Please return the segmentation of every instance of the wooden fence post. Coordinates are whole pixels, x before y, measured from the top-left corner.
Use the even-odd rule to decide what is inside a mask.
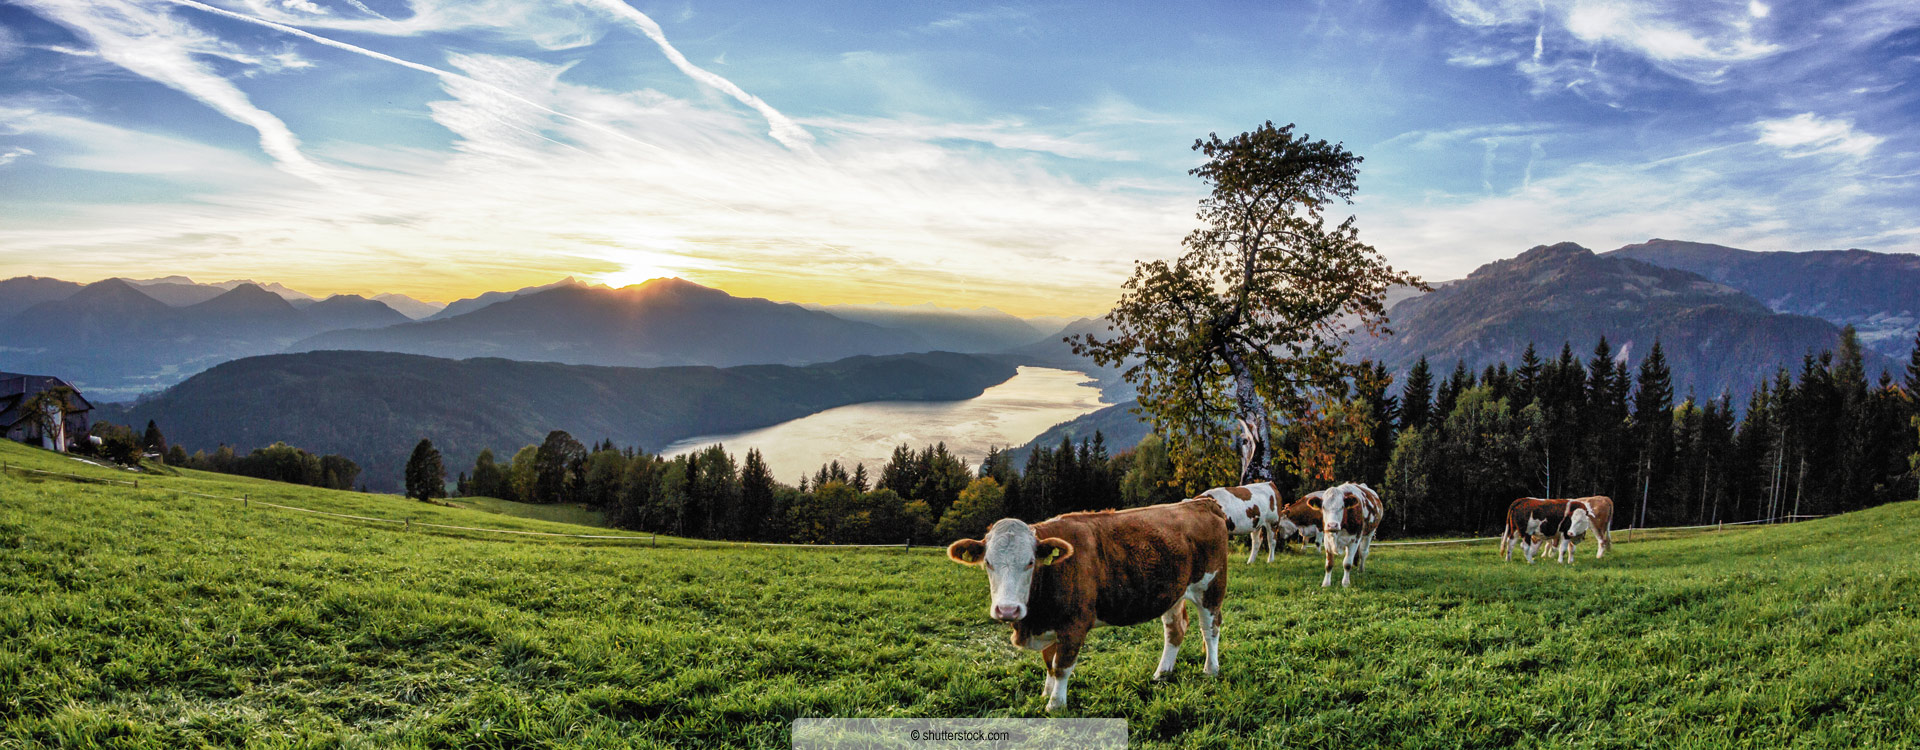
[[[907,552],[911,550],[911,538],[908,538],[904,544],[904,548]]]
[[[243,507],[250,508],[250,493],[244,493],[243,496]]]
[[[410,531],[411,527],[411,522],[409,518],[404,521],[406,531]]]

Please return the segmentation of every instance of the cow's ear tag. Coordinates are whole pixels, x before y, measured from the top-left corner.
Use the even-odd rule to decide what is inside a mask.
[[[1042,540],[1038,543],[1036,559],[1040,565],[1051,565],[1071,557],[1074,551],[1072,545],[1064,539],[1055,537]]]

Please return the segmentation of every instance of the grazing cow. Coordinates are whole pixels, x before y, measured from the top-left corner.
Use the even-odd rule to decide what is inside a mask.
[[[1335,558],[1344,558],[1341,586],[1350,586],[1352,572],[1357,569],[1363,571],[1373,538],[1384,515],[1384,506],[1376,493],[1364,484],[1348,483],[1329,488],[1319,493],[1321,510],[1320,519],[1323,531],[1322,544],[1325,560],[1325,573],[1322,586],[1331,586]]]
[[[1613,546],[1610,534],[1610,527],[1615,505],[1609,496],[1591,496],[1576,499],[1591,509],[1591,521],[1597,546],[1596,559],[1602,558]]]
[[[1585,534],[1597,528],[1594,510],[1587,499],[1570,500],[1531,498],[1516,499],[1510,506],[1501,542],[1501,553],[1504,560],[1510,561],[1515,544],[1521,547],[1529,564],[1533,563],[1536,550],[1544,543],[1554,551],[1556,559],[1562,562],[1571,562],[1572,546]]]
[[[1211,488],[1194,499],[1211,500],[1219,505],[1227,515],[1230,534],[1234,536],[1250,536],[1252,540],[1247,563],[1255,562],[1262,540],[1266,541],[1269,563],[1273,561],[1280,539],[1277,535],[1270,533],[1280,520],[1281,503],[1276,486],[1269,481],[1240,486]]]
[[[1187,501],[1125,510],[1071,513],[1031,525],[1011,517],[995,522],[983,539],[962,539],[948,546],[950,559],[986,570],[990,592],[989,617],[1010,624],[1014,645],[1040,651],[1047,674],[1045,685],[1049,712],[1066,706],[1068,682],[1087,632],[1100,625],[1129,626],[1159,617],[1164,626],[1164,648],[1154,679],[1163,679],[1172,671],[1187,630],[1186,601],[1198,605],[1204,637],[1206,674],[1219,675],[1219,635],[1229,556],[1227,520],[1218,503]]]
[[[1275,527],[1279,538],[1283,544],[1288,540],[1298,537],[1303,544],[1316,545],[1320,543],[1321,535],[1321,520],[1320,493],[1311,493],[1283,507]]]

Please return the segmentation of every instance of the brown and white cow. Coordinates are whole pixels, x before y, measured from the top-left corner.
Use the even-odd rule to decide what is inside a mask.
[[[1307,545],[1319,545],[1322,533],[1320,493],[1308,494],[1282,508],[1279,519],[1274,528],[1283,546],[1289,540],[1297,538]],[[1256,531],[1255,539],[1259,540],[1259,532]]]
[[[1172,671],[1187,630],[1186,602],[1198,605],[1204,636],[1206,674],[1216,676],[1219,671],[1219,636],[1229,554],[1226,518],[1218,503],[1187,501],[1125,510],[1070,513],[1032,525],[1011,517],[995,522],[983,539],[962,539],[949,546],[948,555],[957,562],[980,567],[988,574],[991,618],[1009,623],[1014,645],[1040,651],[1046,671],[1047,710],[1065,707],[1068,683],[1087,632],[1098,626],[1130,626],[1158,617],[1164,626],[1164,648],[1154,679],[1163,679]]]
[[[1280,520],[1282,503],[1276,486],[1270,481],[1240,486],[1211,488],[1200,494],[1195,500],[1211,500],[1219,505],[1227,516],[1230,534],[1234,536],[1251,536],[1248,564],[1255,562],[1262,541],[1266,542],[1269,564],[1273,561],[1280,537],[1272,532]]]
[[[1332,571],[1336,558],[1343,558],[1342,587],[1350,586],[1352,571],[1359,570],[1363,572],[1373,539],[1384,516],[1384,506],[1376,493],[1364,484],[1347,483],[1320,491],[1320,518],[1323,534],[1321,539],[1325,560],[1325,572],[1322,587],[1331,586]]]
[[[1610,527],[1615,505],[1609,496],[1590,496],[1576,499],[1586,505],[1591,510],[1591,523],[1597,546],[1596,559],[1602,558],[1613,546],[1610,534]]]
[[[1556,560],[1565,563],[1572,562],[1572,552],[1577,540],[1596,528],[1593,509],[1587,499],[1566,500],[1533,498],[1517,499],[1510,505],[1502,538],[1501,551],[1504,560],[1510,561],[1515,544],[1521,547],[1529,564],[1533,563],[1536,550],[1544,543],[1553,551]]]

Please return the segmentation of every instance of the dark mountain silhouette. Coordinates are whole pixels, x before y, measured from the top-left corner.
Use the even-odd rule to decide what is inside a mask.
[[[106,406],[98,417],[133,425],[155,420],[172,442],[210,451],[223,442],[242,453],[281,440],[314,452],[344,454],[361,465],[370,487],[398,488],[404,463],[416,441],[427,436],[446,455],[450,473],[469,466],[481,448],[492,449],[504,462],[521,446],[539,443],[551,429],[564,429],[584,442],[610,438],[619,444],[657,449],[682,438],[759,428],[837,406],[873,400],[954,400],[971,398],[1015,375],[1015,366],[993,357],[939,353],[854,358],[803,367],[782,366],[619,368],[489,359],[454,360],[392,353],[327,351],[246,358],[216,366],[136,406]]]
[[[621,289],[572,285],[514,297],[456,317],[421,321],[374,330],[334,331],[298,342],[293,351],[336,349],[401,352],[453,358],[503,357],[517,360],[646,367],[697,364],[721,366],[770,363],[797,364],[832,360],[854,355],[902,353],[930,348],[912,334],[835,317],[826,313],[758,298],[741,298],[676,278],[658,279]]]
[[[1035,342],[1044,333],[1020,318],[989,308],[978,308],[967,310],[936,307],[930,303],[916,306],[874,305],[805,305],[810,309],[820,310],[841,318],[909,332],[917,336],[931,349],[962,352],[998,352]]]
[[[1728,390],[1742,398],[1754,383],[1770,378],[1778,366],[1798,369],[1803,355],[1836,346],[1839,327],[1818,318],[1774,312],[1748,294],[1689,272],[1655,266],[1625,257],[1600,256],[1572,242],[1532,248],[1516,258],[1485,264],[1468,277],[1431,293],[1399,302],[1389,311],[1394,337],[1356,339],[1349,348],[1350,359],[1373,359],[1400,373],[1424,355],[1443,373],[1458,359],[1475,369],[1496,362],[1516,362],[1529,342],[1535,343],[1541,358],[1557,356],[1563,342],[1569,342],[1583,362],[1603,335],[1616,353],[1635,363],[1658,338],[1672,367],[1676,393],[1711,397]],[[1868,366],[1874,373],[1891,362],[1869,351]]]
[[[1666,268],[1688,271],[1750,294],[1775,312],[1815,316],[1838,325],[1852,324],[1859,330],[1862,343],[1892,357],[1902,357],[1910,350],[1916,328],[1920,330],[1920,255],[1877,253],[1858,249],[1802,252],[1757,252],[1704,243],[1656,239],[1611,251],[1605,256],[1630,258]]]
[[[357,295],[335,295],[306,306],[301,310],[316,324],[326,330],[343,329],[375,328],[411,322],[412,319],[382,301],[371,299]]]
[[[81,284],[51,278],[24,276],[0,281],[0,322],[38,304],[66,299],[82,289]]]
[[[512,291],[490,291],[472,298],[461,299],[447,305],[440,310],[427,316],[428,320],[446,319],[471,313],[496,303],[522,296],[560,288],[573,287],[585,287],[586,285],[570,276],[564,279],[544,285],[527,287]]]

